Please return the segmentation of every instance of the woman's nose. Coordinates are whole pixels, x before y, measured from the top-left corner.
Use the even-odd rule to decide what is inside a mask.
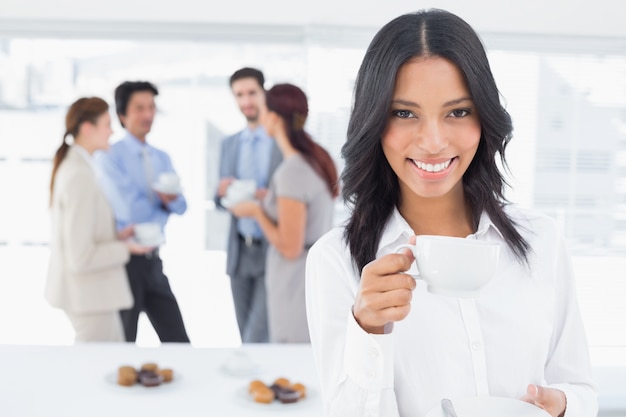
[[[425,122],[420,124],[417,135],[418,145],[419,148],[428,154],[435,155],[440,153],[446,149],[449,143],[444,130],[439,122],[434,121],[432,122]]]

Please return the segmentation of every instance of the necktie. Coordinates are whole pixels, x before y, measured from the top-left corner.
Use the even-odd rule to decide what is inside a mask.
[[[153,176],[154,176],[153,171],[152,161],[151,160],[149,151],[148,146],[142,146],[142,154],[144,173],[146,183],[145,185],[146,190],[146,194],[149,199],[152,203],[154,199],[154,194],[152,190]]]
[[[253,134],[252,137],[245,139],[242,143],[240,149],[241,154],[240,157],[238,171],[240,179],[252,179],[258,182],[256,146],[258,139]],[[239,233],[245,237],[252,238],[260,238],[262,234],[259,227],[252,218],[241,218],[238,222],[238,227]]]
[[[252,137],[245,140],[241,149],[242,154],[240,162],[241,166],[239,167],[240,179],[251,179],[258,180],[257,175],[256,147],[258,139],[253,135]]]

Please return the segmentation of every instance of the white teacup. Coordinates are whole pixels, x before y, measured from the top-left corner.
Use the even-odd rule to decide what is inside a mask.
[[[159,175],[159,183],[165,186],[171,187],[175,187],[180,185],[180,181],[179,177],[176,173],[172,172],[164,172]]]
[[[234,204],[243,201],[249,200],[253,200],[255,195],[256,189],[256,180],[234,180],[227,189],[225,197],[229,203]]]
[[[421,235],[416,237],[415,245],[406,244],[398,246],[395,251],[398,252],[404,248],[410,249],[415,257],[418,274],[415,278],[425,280],[428,291],[434,294],[459,297],[476,297],[483,286],[492,279],[496,271],[500,247],[498,243],[446,236]]]
[[[145,244],[151,246],[158,242],[161,238],[162,234],[160,224],[155,222],[147,222],[145,223],[139,223],[134,226],[134,234],[137,241],[141,244]]]
[[[159,175],[158,180],[158,186],[164,190],[168,190],[173,192],[177,192],[180,188],[180,178],[176,173],[172,172],[164,172]]]
[[[227,373],[234,376],[248,376],[254,374],[258,367],[258,365],[248,354],[243,351],[236,350],[226,360],[222,365],[222,370]]]

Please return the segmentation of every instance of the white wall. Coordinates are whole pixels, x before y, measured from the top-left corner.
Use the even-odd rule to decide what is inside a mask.
[[[460,15],[480,32],[522,34],[575,35],[626,38],[626,25],[623,18],[626,13],[626,3],[622,0],[529,0],[514,2],[499,0],[449,0],[384,2],[380,0],[318,0],[311,2],[292,0],[237,1],[187,0],[148,2],[141,0],[118,0],[96,1],[74,0],[0,0],[0,32],[10,30],[12,23],[65,21],[140,22],[240,24],[269,24],[294,26],[329,25],[367,27],[377,28],[400,14],[424,7],[437,7],[447,9]]]

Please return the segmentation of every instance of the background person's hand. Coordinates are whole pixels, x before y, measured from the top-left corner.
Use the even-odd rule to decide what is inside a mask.
[[[263,200],[268,191],[267,188],[258,188],[255,192],[255,199],[258,200]]]
[[[134,225],[130,225],[122,229],[117,232],[118,239],[123,240],[125,241],[134,235]]]
[[[227,189],[234,180],[234,178],[232,177],[226,177],[221,179],[218,185],[217,194],[219,198],[225,197]]]
[[[539,386],[532,384],[528,384],[526,395],[522,397],[522,400],[540,407],[554,417],[563,416],[566,408],[566,397],[564,393],[557,389]]]
[[[379,334],[384,333],[384,326],[388,323],[402,320],[409,314],[413,291],[416,285],[414,278],[402,272],[409,269],[415,258],[409,249],[404,249],[401,253],[389,254],[371,262],[364,267],[361,275],[360,286],[353,307],[353,315],[360,326],[368,333]],[[410,242],[415,243],[414,236]]]
[[[178,196],[177,194],[170,194],[158,192],[156,192],[157,195],[161,202],[165,205],[166,205],[175,200]]]
[[[257,216],[260,212],[261,208],[260,204],[256,201],[249,200],[251,201],[244,201],[232,206],[229,210],[234,216],[239,217],[253,217]]]

